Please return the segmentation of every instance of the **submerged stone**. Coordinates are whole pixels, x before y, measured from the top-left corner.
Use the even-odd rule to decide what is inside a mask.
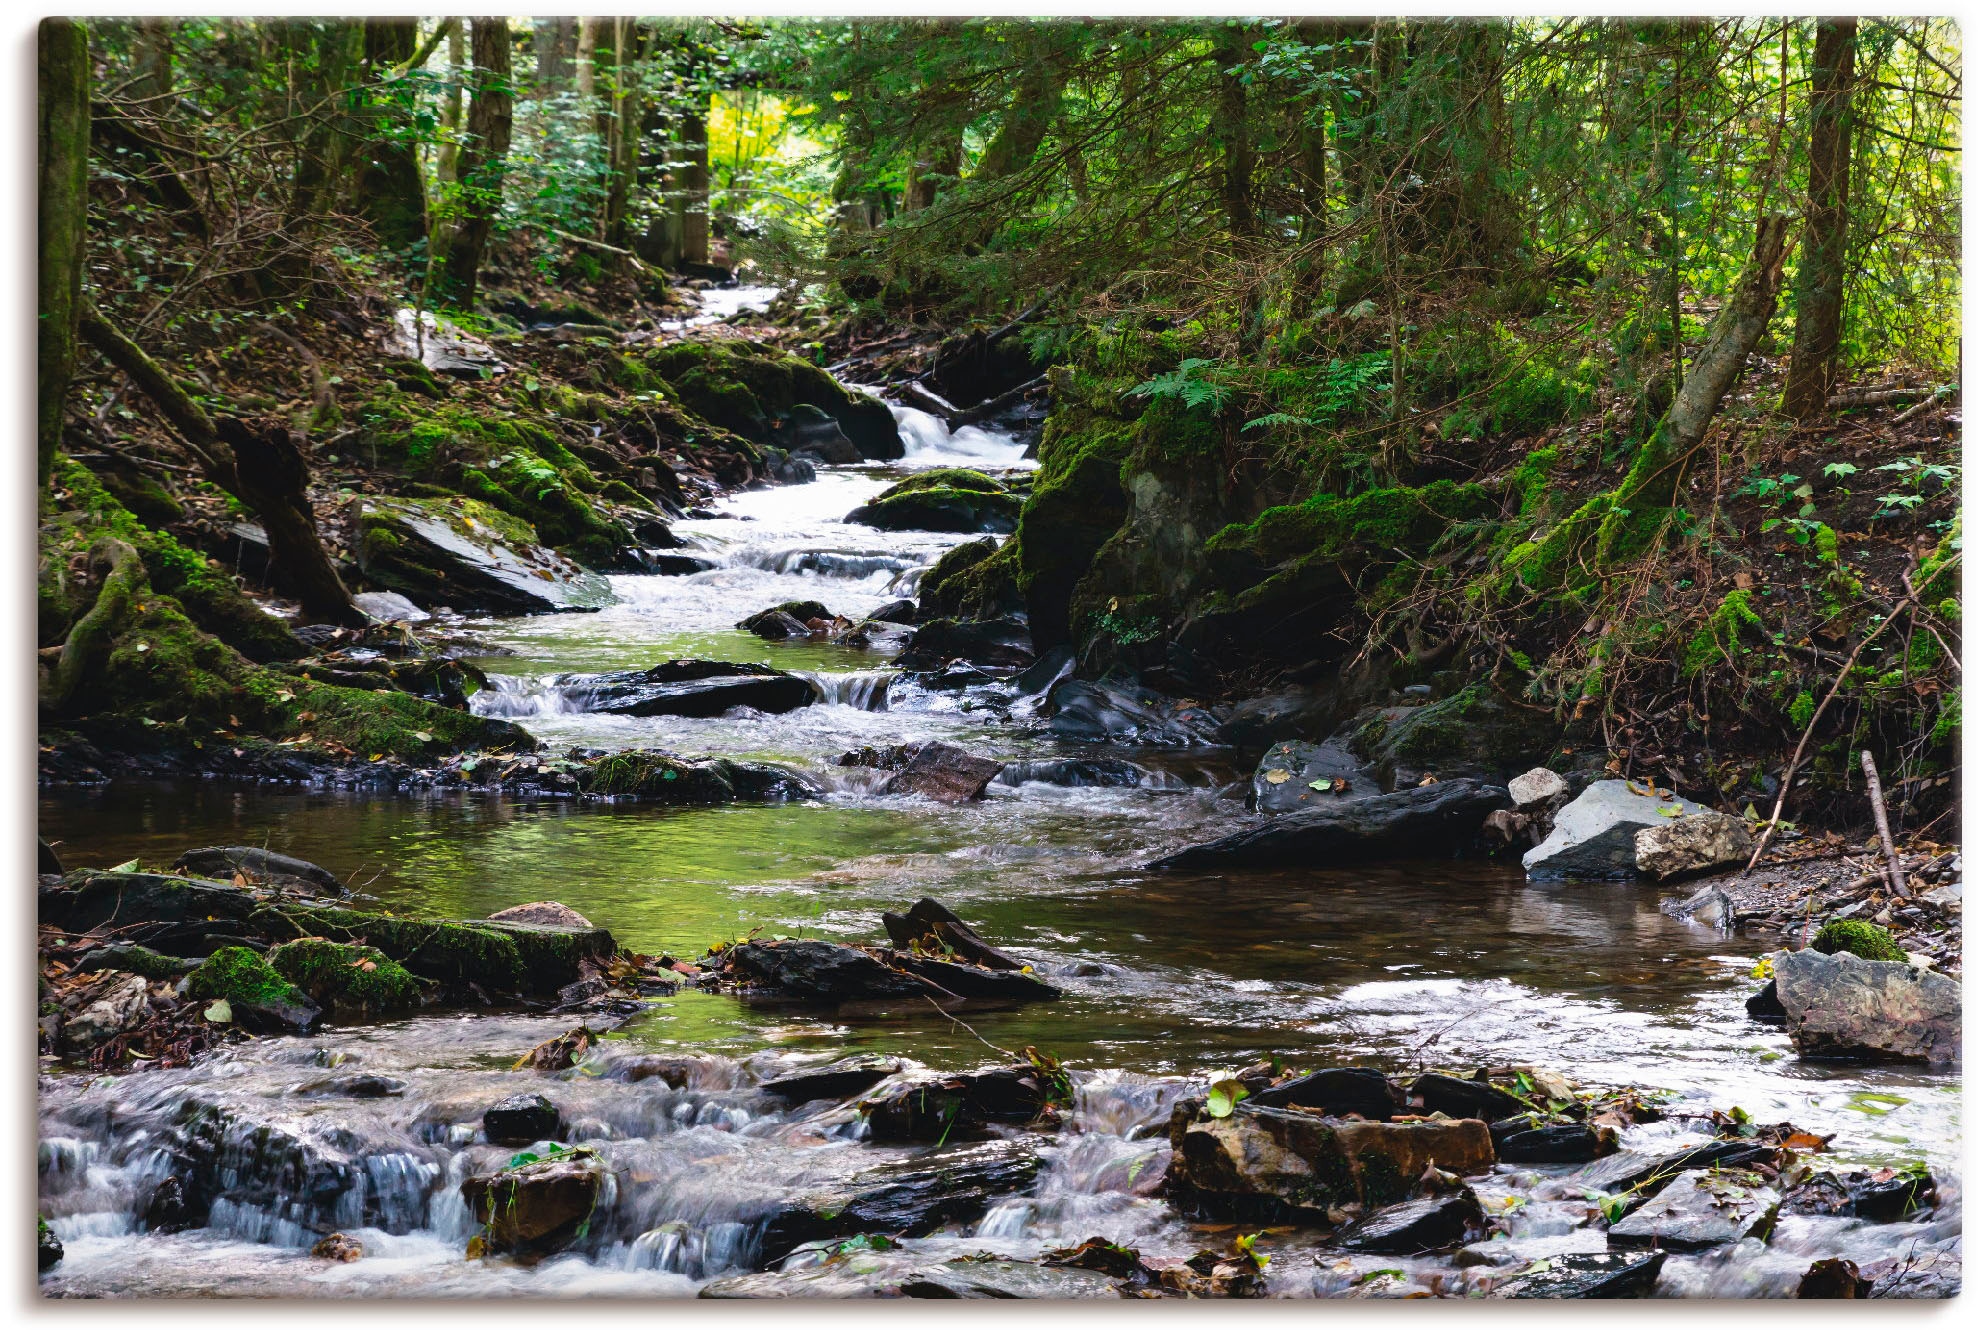
[[[763,1092],[781,1097],[793,1104],[802,1104],[818,1100],[842,1100],[860,1094],[900,1071],[903,1064],[899,1059],[881,1055],[867,1054],[842,1059],[814,1068],[771,1079],[760,1086]]]
[[[1348,1250],[1397,1255],[1412,1255],[1458,1247],[1483,1229],[1482,1209],[1473,1191],[1465,1187],[1449,1193],[1405,1202],[1378,1211],[1353,1224],[1338,1237],[1337,1245]]]
[[[1641,1254],[1609,1252],[1573,1253],[1540,1259],[1491,1289],[1489,1297],[1515,1299],[1603,1299],[1649,1297],[1668,1254],[1659,1251]]]
[[[888,794],[918,794],[943,803],[955,804],[981,799],[989,784],[1004,770],[1000,761],[976,757],[954,746],[936,741],[923,744],[902,769],[887,782],[882,792]]]

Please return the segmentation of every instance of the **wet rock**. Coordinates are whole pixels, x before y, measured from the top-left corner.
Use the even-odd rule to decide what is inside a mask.
[[[255,847],[243,846],[222,846],[185,851],[172,865],[173,872],[221,881],[230,881],[237,875],[247,878],[250,882],[335,895],[347,894],[346,886],[333,873],[309,861]]]
[[[1096,682],[1067,677],[1052,686],[1048,695],[1051,732],[1061,738],[1086,742],[1106,742],[1168,747],[1216,745],[1224,716],[1216,710],[1164,696],[1133,681],[1108,678]]]
[[[1862,1299],[1871,1296],[1875,1281],[1863,1277],[1854,1262],[1841,1258],[1827,1258],[1814,1262],[1802,1277],[1794,1296],[1803,1299]]]
[[[1647,1297],[1652,1292],[1668,1253],[1658,1251],[1644,1254],[1608,1252],[1574,1253],[1540,1259],[1490,1290],[1490,1297],[1517,1299],[1607,1299]]]
[[[183,1231],[204,1224],[204,1214],[194,1204],[185,1181],[175,1173],[165,1177],[154,1189],[143,1210],[142,1223],[146,1231],[169,1234]]]
[[[950,1000],[954,996],[922,977],[889,967],[870,953],[848,945],[809,939],[743,943],[724,952],[722,958],[733,976],[770,995],[811,1002],[834,1003],[879,999]]]
[[[1036,658],[1027,622],[1016,618],[965,620],[942,618],[920,624],[894,663],[904,671],[935,671],[958,659],[979,666],[1023,668],[1032,664]]]
[[[932,1142],[969,1139],[981,1135],[989,1124],[1020,1125],[1033,1121],[1049,1103],[1052,1090],[1045,1073],[1026,1065],[982,1069],[974,1072],[918,1077],[886,1089],[860,1106],[873,1140],[881,1142]]]
[[[1769,1024],[1784,1024],[1787,1018],[1785,1009],[1779,1000],[1776,981],[1768,981],[1760,990],[1747,999],[1745,1006],[1748,1016],[1753,1020]]]
[[[1779,1211],[1780,1197],[1763,1175],[1746,1170],[1713,1169],[1685,1172],[1607,1231],[1610,1248],[1651,1247],[1674,1251],[1695,1251],[1768,1235]]]
[[[1838,1175],[1831,1172],[1818,1173],[1787,1190],[1782,1203],[1782,1214],[1844,1216],[1885,1222],[1903,1219],[1936,1200],[1937,1191],[1934,1179],[1920,1167],[1908,1169],[1857,1170]]]
[[[899,599],[888,603],[873,611],[867,616],[868,620],[907,625],[914,624],[918,608],[913,600]]]
[[[1460,1078],[1440,1073],[1427,1073],[1415,1079],[1408,1087],[1410,1101],[1419,1102],[1423,1113],[1441,1113],[1458,1118],[1478,1118],[1491,1122],[1532,1111],[1532,1105],[1516,1095],[1480,1080]]]
[[[948,952],[968,962],[998,970],[1016,971],[1023,969],[1023,963],[992,946],[942,903],[924,896],[903,914],[882,912],[882,923],[895,947],[905,950],[924,950],[937,953]]]
[[[37,874],[61,876],[66,871],[59,856],[46,840],[38,838]]]
[[[44,1219],[37,1218],[37,1272],[45,1272],[64,1259],[65,1251],[64,1246]]]
[[[945,803],[953,804],[981,799],[988,785],[1003,771],[1000,761],[975,757],[954,746],[936,741],[924,744],[883,788],[884,794],[917,794]]]
[[[1641,830],[1635,834],[1634,854],[1639,872],[1662,881],[1678,880],[1728,866],[1742,866],[1752,853],[1752,839],[1742,818],[1703,809]]]
[[[670,552],[641,550],[639,560],[649,573],[666,576],[690,576],[720,567],[716,561],[704,557]]]
[[[505,922],[529,925],[547,925],[557,927],[589,930],[595,927],[589,920],[567,905],[552,901],[539,901],[512,906],[488,915],[489,922]]]
[[[987,492],[938,486],[907,490],[895,486],[844,516],[844,521],[893,531],[910,530],[972,534],[1007,534],[1015,531],[1023,501],[1007,492]]]
[[[1134,787],[1145,783],[1150,774],[1147,769],[1124,759],[1091,758],[1087,759],[1028,760],[1006,763],[996,783],[1013,786],[1034,782],[1078,788],[1101,787]]]
[[[1048,649],[1031,665],[1015,676],[1011,681],[1021,696],[1033,696],[1047,693],[1059,681],[1069,676],[1076,663],[1076,654],[1069,645],[1061,643]]]
[[[344,1263],[353,1262],[363,1257],[364,1250],[360,1240],[346,1233],[336,1232],[319,1239],[312,1247],[310,1254],[317,1258]]]
[[[607,581],[539,543],[530,525],[475,500],[364,499],[354,544],[359,566],[370,579],[419,603],[446,606],[463,613],[527,614],[599,609],[616,601]]]
[[[1042,1164],[1032,1145],[1022,1140],[995,1140],[948,1146],[866,1170],[843,1185],[795,1197],[763,1225],[759,1259],[773,1265],[803,1243],[868,1234],[921,1236],[951,1224],[970,1224],[980,1219],[994,1204],[1028,1194],[1035,1184]]]
[[[1625,879],[1636,877],[1635,832],[1665,824],[1671,816],[1705,810],[1691,801],[1678,800],[1666,793],[1651,796],[1624,780],[1601,780],[1594,783],[1557,813],[1550,836],[1524,856],[1523,865],[1532,880]]]
[[[746,623],[747,630],[766,640],[779,641],[806,638],[811,634],[806,624],[788,613],[772,610],[751,617]]]
[[[1483,1227],[1483,1213],[1475,1194],[1467,1186],[1449,1193],[1405,1202],[1379,1210],[1342,1231],[1335,1243],[1346,1250],[1399,1255],[1412,1255],[1457,1247],[1480,1233]]]
[[[1514,810],[1525,813],[1548,813],[1563,804],[1569,790],[1564,777],[1546,767],[1536,767],[1509,781],[1506,787]]]
[[[494,1145],[533,1145],[538,1141],[552,1141],[563,1128],[563,1112],[543,1094],[519,1094],[509,1096],[481,1115],[481,1131]]]
[[[404,1096],[409,1086],[405,1081],[392,1077],[374,1074],[356,1074],[329,1077],[304,1084],[294,1091],[298,1096],[309,1098],[341,1098],[374,1099]]]
[[[601,1160],[592,1150],[580,1149],[516,1168],[465,1179],[460,1192],[476,1219],[484,1225],[487,1248],[493,1252],[550,1252],[567,1245],[593,1212],[604,1188],[605,1170]]]
[[[268,1034],[309,1033],[321,1018],[321,1008],[252,949],[242,946],[228,946],[217,949],[187,980],[189,994],[196,998],[215,1000],[215,1008],[224,1003],[226,1015],[208,1019],[231,1021],[252,1032]]]
[[[1328,1068],[1253,1093],[1247,1102],[1259,1107],[1299,1108],[1313,1110],[1332,1117],[1344,1117],[1350,1114],[1380,1122],[1403,1110],[1403,1098],[1383,1074],[1371,1068]]]
[[[1063,996],[1061,991],[1029,974],[937,959],[918,954],[886,953],[891,962],[959,997],[968,999],[972,1005],[1005,1005],[1050,1000]]]
[[[1221,743],[1254,752],[1285,740],[1318,740],[1335,728],[1341,717],[1342,702],[1339,688],[1303,686],[1244,699],[1232,705],[1218,735]]]
[[[794,1105],[820,1100],[843,1100],[862,1093],[900,1070],[903,1064],[896,1058],[868,1054],[845,1058],[825,1065],[765,1081],[760,1088],[766,1093],[779,1096]]]
[[[1603,1152],[1603,1139],[1599,1133],[1582,1124],[1563,1124],[1494,1134],[1499,1161],[1506,1163],[1542,1164],[1582,1163],[1594,1160]]]
[[[1864,960],[1844,951],[1830,956],[1805,950],[1778,953],[1773,957],[1777,1000],[1785,1012],[1788,1031],[1800,1056],[1820,1058],[1862,1058],[1940,1064],[1957,1061],[1961,1050],[1961,984],[1945,975],[1901,962]]]
[[[711,717],[741,705],[773,715],[811,705],[818,698],[817,688],[808,679],[766,666],[742,663],[686,659],[665,662],[647,669],[558,676],[555,682],[586,710],[617,715]]]
[[[151,949],[133,944],[113,944],[91,949],[78,959],[74,970],[79,973],[103,969],[123,970],[155,981],[180,978],[199,967],[199,960],[164,955]]]
[[[880,1254],[860,1252],[856,1259],[724,1278],[703,1286],[698,1296],[711,1299],[762,1298],[844,1299],[849,1298],[989,1299],[1041,1299],[1045,1300],[1116,1299],[1119,1295],[1114,1280],[1099,1272],[989,1256],[937,1260],[922,1253],[891,1251]]]
[[[1354,732],[1353,743],[1386,789],[1414,786],[1427,774],[1445,780],[1467,776],[1500,786],[1512,775],[1543,761],[1553,748],[1557,727],[1549,712],[1508,701],[1484,685],[1474,685],[1423,706],[1383,708]]]
[[[1474,844],[1486,815],[1508,802],[1504,789],[1468,779],[1460,779],[1286,814],[1266,824],[1160,858],[1148,866],[1156,871],[1336,864],[1382,859],[1446,856]]]
[[[1488,1171],[1495,1159],[1486,1123],[1477,1120],[1380,1123],[1324,1118],[1300,1111],[1238,1103],[1226,1118],[1209,1117],[1199,1101],[1183,1101],[1169,1125],[1174,1154],[1169,1177],[1178,1193],[1210,1212],[1251,1218],[1287,1210],[1328,1211],[1344,1204],[1385,1205],[1407,1198],[1429,1166],[1463,1176]]]
[[[1310,807],[1328,807],[1347,799],[1366,797],[1380,793],[1370,774],[1363,772],[1343,743],[1314,744],[1298,741],[1282,741],[1266,751],[1251,779],[1252,800],[1258,812],[1283,813]]]
[[[1698,1146],[1663,1152],[1621,1150],[1568,1176],[1566,1181],[1576,1189],[1615,1194],[1634,1192],[1643,1196],[1690,1170],[1729,1168],[1776,1161],[1777,1151],[1769,1147],[1740,1141],[1713,1141]]]
[[[1728,930],[1735,921],[1735,903],[1723,889],[1715,885],[1707,885],[1680,901],[1664,901],[1660,907],[1663,913],[1690,920],[1704,925]],[[1657,828],[1638,834],[1644,838]]]

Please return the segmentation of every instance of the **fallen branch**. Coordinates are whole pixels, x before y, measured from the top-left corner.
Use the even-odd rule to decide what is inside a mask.
[[[1005,392],[960,412],[950,424],[955,427],[971,424],[994,415],[1013,404],[1032,391],[1048,382],[1048,375],[1040,375]]]
[[[550,234],[565,241],[595,249],[626,260],[640,270],[666,281],[666,274],[643,260],[629,250],[601,241],[551,228],[543,228]]]
[[[1891,428],[1898,428],[1946,403],[1957,392],[1956,385],[1944,385],[1933,392],[1928,398],[1905,410],[1891,421]]]
[[[1851,390],[1831,395],[1827,401],[1828,410],[1835,410],[1884,405],[1910,401],[1924,393],[1925,389],[1914,387],[1890,387]]]
[[[1865,748],[1861,751],[1860,759],[1877,828],[1887,862],[1888,880],[1894,894],[1898,897],[1907,897],[1909,893],[1899,857],[1894,846],[1878,770],[1872,753]]]

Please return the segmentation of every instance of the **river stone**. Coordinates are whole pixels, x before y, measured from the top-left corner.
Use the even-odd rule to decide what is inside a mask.
[[[820,1100],[843,1100],[862,1093],[901,1070],[903,1063],[897,1058],[865,1053],[838,1060],[825,1065],[793,1073],[766,1081],[760,1087],[763,1092],[781,1097],[794,1105]]]
[[[509,1097],[487,1109],[482,1118],[483,1131],[489,1143],[507,1146],[521,1146],[555,1138],[562,1127],[562,1114],[553,1102],[542,1094],[523,1094]]]
[[[954,804],[981,799],[987,787],[1003,770],[1002,762],[977,757],[946,743],[934,741],[923,744],[902,769],[887,782],[881,792],[885,794],[918,794],[943,803]]]
[[[37,1272],[45,1272],[64,1259],[65,1251],[63,1244],[44,1219],[37,1219]]]
[[[994,1205],[1029,1194],[1042,1166],[1033,1144],[1024,1139],[955,1144],[875,1166],[844,1184],[792,1197],[762,1226],[758,1259],[773,1266],[802,1243],[872,1234],[919,1237],[951,1224],[974,1224]]]
[[[1529,813],[1554,807],[1563,802],[1569,788],[1564,778],[1549,768],[1536,767],[1513,779],[1507,785],[1507,790],[1516,811]]]
[[[1698,1251],[1769,1234],[1780,1207],[1780,1196],[1762,1174],[1746,1170],[1711,1170],[1686,1172],[1607,1231],[1610,1248],[1652,1247],[1672,1251]]]
[[[1020,619],[958,620],[941,617],[919,625],[894,663],[899,669],[913,671],[937,671],[957,659],[979,666],[1024,668],[1036,660],[1028,623]]]
[[[888,603],[871,612],[867,617],[868,621],[874,621],[911,626],[915,621],[918,608],[913,600],[900,599]]]
[[[1334,805],[1348,799],[1363,798],[1380,793],[1370,774],[1365,773],[1342,741],[1331,741],[1322,745],[1287,739],[1266,751],[1251,778],[1252,799],[1257,811],[1274,814]]]
[[[806,678],[762,665],[681,658],[643,669],[594,674],[557,676],[554,682],[585,710],[618,715],[714,717],[740,705],[774,715],[811,705],[819,697],[817,687]]]
[[[1076,664],[1076,652],[1067,644],[1061,643],[1046,650],[1036,661],[1013,678],[1012,682],[1021,696],[1033,696],[1048,693],[1053,686],[1071,674]]]
[[[1491,1289],[1489,1297],[1512,1299],[1608,1299],[1646,1297],[1651,1293],[1668,1253],[1658,1251],[1644,1254],[1616,1252],[1573,1253],[1543,1258]]]
[[[1404,1100],[1384,1075],[1372,1068],[1329,1068],[1322,1069],[1252,1094],[1246,1102],[1261,1107],[1299,1108],[1313,1110],[1330,1117],[1344,1117],[1351,1114],[1373,1121],[1382,1121],[1402,1110]]]
[[[384,623],[401,622],[419,622],[429,620],[432,616],[405,596],[390,591],[354,592],[350,598],[356,607],[372,618]]]
[[[861,1106],[873,1141],[881,1142],[936,1142],[948,1139],[964,1140],[980,1135],[989,1124],[1020,1125],[1033,1121],[1047,1104],[1046,1092],[1037,1070],[1026,1064],[945,1075],[935,1074],[916,1077],[888,1088]]]
[[[140,1024],[149,1014],[149,982],[141,976],[132,974],[113,979],[96,997],[80,1010],[65,1018],[62,1028],[62,1039],[71,1053],[87,1052],[117,1035]]]
[[[1345,1230],[1336,1241],[1343,1249],[1381,1254],[1412,1255],[1449,1249],[1463,1244],[1483,1228],[1483,1212],[1472,1189],[1465,1187],[1449,1193],[1405,1202],[1374,1212]]]
[[[1023,500],[1014,495],[941,487],[922,488],[899,493],[897,486],[847,514],[843,521],[893,531],[910,530],[970,534],[1007,534],[1015,531]]]
[[[1580,1163],[1592,1161],[1601,1154],[1602,1139],[1594,1130],[1578,1123],[1539,1127],[1495,1135],[1495,1145],[1499,1160],[1505,1163],[1540,1164]]]
[[[1785,1192],[1781,1213],[1791,1215],[1821,1215],[1855,1217],[1885,1222],[1903,1219],[1936,1198],[1936,1184],[1928,1172],[1917,1166],[1901,1171],[1892,1168],[1853,1171],[1840,1175],[1825,1171],[1807,1178]]]
[[[1729,931],[1735,921],[1736,915],[1735,901],[1719,886],[1710,883],[1680,901],[1663,901],[1660,907],[1662,913]],[[1650,829],[1638,834],[1638,848],[1642,839],[1658,829]]]
[[[991,945],[944,905],[930,897],[922,897],[903,914],[882,912],[882,923],[895,947],[909,950],[917,944],[934,951],[946,950],[967,961],[993,969],[1014,971],[1023,969],[1022,963]]]
[[[1712,1141],[1697,1146],[1662,1152],[1623,1150],[1590,1164],[1564,1179],[1574,1190],[1617,1194],[1631,1192],[1646,1194],[1688,1170],[1726,1168],[1763,1162],[1770,1164],[1778,1157],[1776,1149],[1743,1141]]]
[[[808,637],[811,631],[806,624],[789,614],[779,610],[770,610],[754,616],[745,622],[746,630],[766,640],[782,641]]]
[[[307,1083],[297,1088],[294,1093],[300,1097],[375,1099],[404,1096],[409,1087],[407,1083],[397,1078],[375,1074],[364,1073],[328,1077]]]
[[[1598,780],[1557,812],[1551,834],[1524,856],[1523,864],[1531,880],[1624,879],[1636,877],[1635,832],[1666,823],[1673,814],[1706,811],[1695,802],[1638,793],[1625,779]]]
[[[572,1241],[581,1225],[591,1216],[603,1191],[606,1170],[598,1156],[591,1150],[581,1149],[490,1175],[469,1176],[461,1185],[461,1196],[485,1228],[485,1237],[490,1251],[539,1253],[558,1250]]]
[[[1012,786],[1033,782],[1077,788],[1100,787],[1132,787],[1144,784],[1161,784],[1160,776],[1150,782],[1148,769],[1121,758],[1069,758],[1048,760],[1021,760],[1005,764],[995,783]]]
[[[1456,1077],[1440,1073],[1427,1073],[1415,1079],[1407,1088],[1411,1101],[1419,1101],[1424,1113],[1439,1113],[1458,1118],[1478,1118],[1491,1122],[1532,1111],[1533,1106],[1517,1096],[1483,1081]]]
[[[361,1240],[342,1232],[334,1232],[318,1240],[310,1249],[312,1257],[343,1263],[353,1262],[363,1257],[364,1251]]]
[[[1464,1176],[1488,1171],[1495,1159],[1487,1125],[1478,1120],[1380,1123],[1319,1117],[1306,1112],[1239,1103],[1227,1117],[1209,1117],[1200,1101],[1185,1101],[1177,1107],[1169,1128],[1174,1155],[1169,1177],[1188,1194],[1204,1201],[1209,1209],[1243,1216],[1255,1213],[1259,1201],[1320,1213],[1351,1202],[1375,1207],[1406,1199],[1429,1166]]]
[[[1069,740],[1171,747],[1210,746],[1218,744],[1223,717],[1219,711],[1164,696],[1133,681],[1109,678],[1094,682],[1065,676],[1050,688],[1046,698],[1054,736]]]
[[[538,542],[530,525],[473,500],[367,498],[362,502],[354,545],[359,566],[369,578],[422,604],[443,605],[464,613],[525,614],[601,609],[617,600],[606,580]]]
[[[229,881],[237,874],[272,885],[340,895],[346,894],[346,887],[333,873],[309,861],[256,847],[244,846],[220,846],[190,850],[179,856],[172,866],[173,872],[220,881]]]
[[[1807,1270],[1800,1280],[1794,1296],[1801,1299],[1863,1299],[1871,1296],[1875,1280],[1864,1278],[1854,1261],[1836,1257],[1817,1260]]]
[[[1955,1062],[1961,1053],[1961,984],[1935,971],[1900,962],[1864,960],[1844,951],[1830,955],[1806,950],[1776,953],[1772,959],[1777,998],[1784,1011],[1788,1031],[1801,1057],[1861,1058],[1941,1064]]]
[[[889,998],[952,999],[953,995],[921,977],[891,968],[869,953],[847,945],[812,939],[746,942],[727,950],[723,958],[731,973],[777,996],[812,1002],[833,1003]]]
[[[1027,973],[961,963],[909,953],[889,952],[888,957],[895,964],[955,995],[970,1000],[971,1005],[996,1004],[1015,1004],[1056,999],[1062,996],[1061,991]]]
[[[552,901],[536,901],[509,907],[489,915],[488,921],[550,926],[590,930],[596,927],[588,919],[567,905]]]
[[[1246,830],[1157,859],[1148,867],[1157,871],[1289,866],[1312,867],[1385,859],[1440,857],[1459,852],[1475,842],[1487,814],[1509,802],[1505,790],[1466,777],[1415,788],[1286,814],[1262,826]]]
[[[1743,818],[1713,811],[1696,811],[1658,825],[1648,826],[1636,833],[1634,847],[1636,864],[1640,872],[1659,880],[1671,881],[1745,863],[1752,851],[1752,840]]]
[[[1118,1299],[1118,1287],[1112,1279],[1098,1272],[996,1257],[931,1260],[925,1254],[898,1251],[881,1253],[860,1252],[852,1259],[719,1279],[704,1286],[697,1296],[710,1299],[802,1298],[807,1299],[887,1298],[1032,1300]]]

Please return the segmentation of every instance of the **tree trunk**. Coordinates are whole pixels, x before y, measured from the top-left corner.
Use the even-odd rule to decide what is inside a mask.
[[[540,95],[551,96],[569,89],[574,66],[578,19],[560,16],[534,19],[534,28],[536,59],[536,85]]]
[[[1248,89],[1243,79],[1243,67],[1251,54],[1248,43],[1249,30],[1241,28],[1224,28],[1225,43],[1215,51],[1213,58],[1219,84],[1217,133],[1222,147],[1222,171],[1221,192],[1228,229],[1233,236],[1250,237],[1256,232],[1257,222],[1253,197],[1255,160],[1248,122]]]
[[[322,543],[306,493],[309,477],[308,464],[284,427],[270,422],[250,422],[224,415],[217,422],[156,362],[93,309],[85,307],[81,317],[81,333],[108,361],[125,372],[158,407],[211,481],[252,509],[261,520],[269,540],[271,577],[300,600],[304,616],[311,621],[361,627],[371,621],[352,601]]]
[[[1824,18],[1817,21],[1812,76],[1809,188],[1805,228],[1795,282],[1795,338],[1782,405],[1785,412],[1804,423],[1824,416],[1837,371],[1844,300],[1849,184],[1853,124],[1850,112],[1855,63],[1857,19]]]
[[[507,18],[479,17],[472,19],[473,89],[466,134],[459,160],[460,220],[441,269],[435,302],[470,311],[475,301],[480,266],[500,206],[512,126],[513,102],[510,63],[510,37]]]
[[[596,94],[597,84],[596,74],[597,50],[600,35],[606,25],[611,24],[611,19],[581,18],[579,22],[579,33],[575,50],[574,69],[575,88],[581,105],[588,104]]]
[[[369,222],[380,245],[395,254],[408,255],[428,240],[429,221],[424,185],[410,135],[403,132],[409,117],[380,84],[418,54],[417,19],[369,18],[364,20],[365,82],[369,90],[364,110],[365,128],[355,186],[357,212]]]
[[[634,20],[622,18],[610,21],[614,24],[612,46],[613,67],[608,96],[604,99],[607,112],[600,117],[607,154],[608,186],[600,231],[605,242],[619,248],[630,248],[629,220],[630,200],[638,169],[639,130],[644,117],[644,104],[635,87],[639,36]]]
[[[132,44],[132,64],[136,75],[129,89],[129,95],[137,99],[158,102],[149,108],[154,115],[166,111],[161,102],[171,94],[174,80],[174,54],[172,35],[176,20],[165,18],[142,18],[135,21]]]
[[[87,167],[90,132],[88,89],[90,69],[86,29],[67,18],[50,18],[40,24],[38,51],[38,204],[37,475],[40,488],[45,490],[61,437],[64,407],[74,367],[87,221]]]
[[[681,208],[682,263],[705,265],[710,262],[709,173],[708,135],[704,108],[697,106],[694,111],[683,113],[679,118],[680,150],[684,157],[678,185]]]
[[[1065,90],[1066,74],[1058,62],[1041,52],[1026,65],[996,133],[984,151],[971,179],[985,184],[1027,169],[1056,117]]]

